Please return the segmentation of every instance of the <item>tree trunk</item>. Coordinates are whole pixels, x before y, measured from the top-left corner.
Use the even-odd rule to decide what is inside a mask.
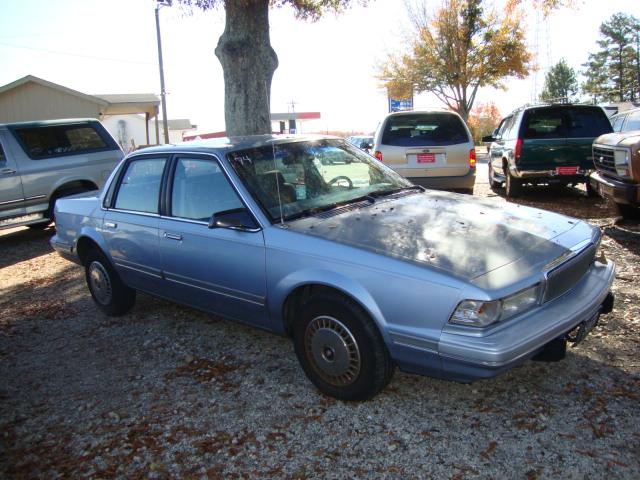
[[[219,40],[215,53],[223,68],[225,88],[225,116],[227,136],[234,136],[271,133],[270,96],[272,77],[278,65],[277,56],[270,43],[268,14],[269,8],[269,0],[225,0],[226,22],[224,31]]]

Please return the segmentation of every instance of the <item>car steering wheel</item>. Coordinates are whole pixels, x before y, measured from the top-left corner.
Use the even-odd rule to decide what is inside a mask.
[[[349,189],[353,189],[353,184],[352,180],[348,177],[343,175],[335,177],[328,182],[328,185],[333,185],[333,184],[343,180],[347,180],[345,181],[349,183],[348,184],[347,188]]]

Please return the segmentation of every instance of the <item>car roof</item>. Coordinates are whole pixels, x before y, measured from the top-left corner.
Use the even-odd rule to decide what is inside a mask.
[[[616,117],[622,116],[623,115],[627,115],[631,113],[636,113],[634,112],[640,111],[640,107],[635,108],[629,109],[628,109],[617,113],[611,116],[611,118]]]
[[[94,118],[72,118],[68,119],[43,120],[33,121],[12,122],[4,123],[0,123],[0,127],[12,127],[10,128],[19,127],[40,127],[47,126],[64,125],[85,123],[94,122],[98,123],[98,120]]]
[[[262,135],[241,136],[233,137],[225,137],[210,139],[203,139],[174,144],[168,144],[144,148],[134,153],[150,153],[183,152],[187,151],[192,152],[207,152],[216,151],[221,153],[265,146],[291,143],[315,141],[328,139],[335,140],[342,140],[341,138],[327,135],[283,135],[266,134]]]

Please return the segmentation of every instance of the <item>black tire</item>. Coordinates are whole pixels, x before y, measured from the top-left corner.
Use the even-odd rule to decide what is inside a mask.
[[[374,323],[358,305],[341,295],[331,292],[325,292],[314,295],[303,304],[294,328],[294,346],[296,354],[305,373],[320,391],[329,396],[348,401],[361,401],[373,397],[387,385],[393,376],[394,366],[381,335]]]
[[[492,165],[490,161],[489,160],[488,167],[488,181],[489,185],[492,190],[495,190],[501,187],[502,183],[495,180],[494,177]]]
[[[522,193],[522,183],[520,179],[513,177],[507,166],[505,169],[505,191],[506,197],[510,198],[514,198],[518,196]]]
[[[640,207],[632,205],[626,204],[616,203],[617,210],[622,218],[630,220],[636,220],[640,219]]]
[[[85,261],[85,277],[87,285],[95,303],[106,315],[113,316],[120,316],[125,314],[132,309],[136,298],[136,291],[123,284],[117,273],[101,251],[92,248],[87,254]]]
[[[595,198],[599,197],[599,194],[590,184],[588,180],[585,184],[586,189],[587,197],[591,198]]]
[[[542,350],[537,354],[533,358],[534,361],[547,362],[556,362],[560,361],[566,357],[567,341],[564,337],[553,340],[544,346]]]

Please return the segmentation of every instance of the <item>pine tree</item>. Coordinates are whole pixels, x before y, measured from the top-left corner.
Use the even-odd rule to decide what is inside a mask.
[[[602,23],[600,27],[601,39],[597,41],[600,51],[590,54],[588,62],[582,66],[586,67],[584,74],[586,80],[582,87],[584,93],[591,95],[596,100],[623,101],[634,101],[639,98],[640,84],[640,20],[633,16],[622,13],[616,13],[607,21]]]

